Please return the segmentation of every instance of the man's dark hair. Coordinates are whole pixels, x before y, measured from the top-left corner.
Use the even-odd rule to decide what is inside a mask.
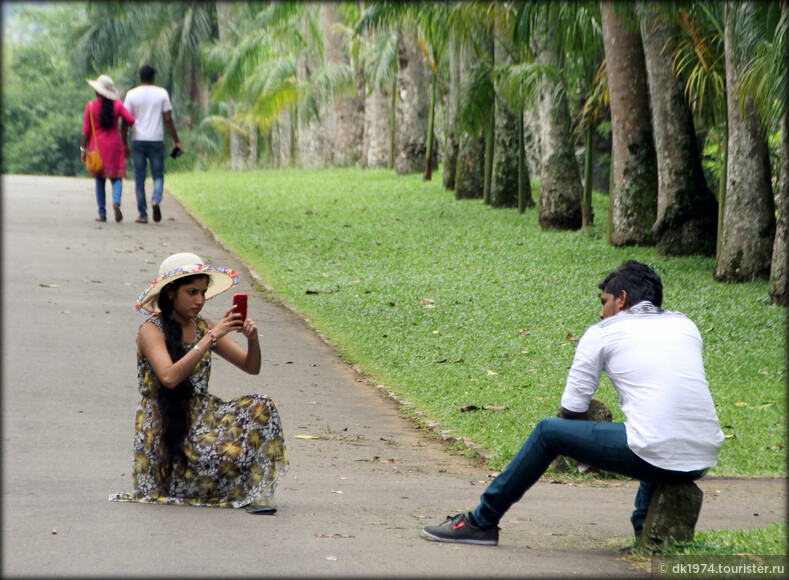
[[[603,292],[618,296],[623,289],[627,294],[628,305],[632,306],[644,300],[648,300],[657,307],[662,307],[663,291],[662,281],[652,268],[635,260],[627,260],[616,270],[610,273],[598,286]]]
[[[142,83],[152,84],[154,81],[156,71],[154,67],[146,64],[141,67],[139,72],[139,76]]]

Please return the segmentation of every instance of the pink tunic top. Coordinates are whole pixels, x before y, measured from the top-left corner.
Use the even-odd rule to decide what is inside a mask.
[[[126,178],[126,166],[123,148],[118,127],[118,120],[121,116],[129,126],[135,124],[135,119],[126,109],[120,99],[114,101],[114,124],[110,129],[106,129],[100,125],[99,118],[102,98],[98,98],[86,104],[83,127],[83,132],[90,135],[88,150],[98,149],[102,159],[104,170],[98,177],[111,178]],[[91,113],[93,120],[93,125],[95,129],[95,141],[93,131],[91,127]]]

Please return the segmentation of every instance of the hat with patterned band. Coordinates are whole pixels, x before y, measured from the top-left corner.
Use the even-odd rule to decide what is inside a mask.
[[[151,286],[142,293],[137,301],[136,308],[141,314],[148,315],[159,312],[158,299],[161,291],[168,284],[178,279],[199,274],[209,275],[210,282],[206,292],[206,299],[212,298],[238,284],[239,280],[238,274],[233,270],[205,264],[198,256],[192,253],[179,253],[170,256],[163,261],[159,269],[159,276],[152,282]]]
[[[86,82],[99,94],[110,100],[116,100],[120,98],[120,94],[115,87],[113,79],[107,75],[104,74],[99,76],[96,80],[86,79]]]

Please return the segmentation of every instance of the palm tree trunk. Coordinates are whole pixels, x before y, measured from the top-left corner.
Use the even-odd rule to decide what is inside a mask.
[[[522,145],[520,140],[522,136],[522,123],[519,131],[520,116],[513,114],[501,98],[497,98],[495,106],[495,142],[491,182],[491,205],[495,207],[516,207],[519,203],[519,178],[523,163]],[[506,47],[500,42],[496,44],[495,59],[497,64],[504,64],[508,59]]]
[[[388,150],[392,101],[389,86],[374,86],[365,101],[365,119],[364,146],[365,154],[363,155],[364,165],[368,167],[386,167],[388,160]]]
[[[397,105],[398,101],[397,82],[397,77],[395,77],[392,82],[390,115],[389,124],[389,137],[388,160],[388,169],[394,169],[395,165],[396,143],[397,117]]]
[[[436,100],[438,90],[437,81],[438,79],[437,70],[431,76],[431,98],[430,107],[428,113],[428,120],[426,146],[427,147],[423,181],[431,181],[432,175],[434,156],[434,149],[433,145],[434,137],[434,127]]]
[[[582,187],[580,175],[571,140],[571,120],[565,88],[557,92],[555,82],[546,81],[541,94],[542,146],[540,204],[539,209],[539,221],[542,229],[577,229],[581,227],[581,209]],[[542,49],[538,59],[547,64],[556,63],[554,40],[557,26],[553,23],[542,37]]]
[[[491,204],[491,190],[493,162],[495,146],[495,139],[496,107],[495,102],[491,102],[485,130],[485,149],[484,172],[483,202],[486,204]],[[493,32],[488,32],[486,39],[487,57],[491,60],[491,70],[495,64],[494,45],[494,41]]]
[[[602,26],[607,67],[612,123],[613,178],[614,184],[610,197],[611,230],[608,235],[611,243],[617,246],[655,243],[650,229],[656,220],[658,183],[657,176],[657,165],[650,114],[646,72],[642,41],[639,33],[629,31],[626,23],[618,17],[612,2],[602,1],[601,6]],[[633,6],[619,3],[618,8],[629,11],[634,19]]]
[[[316,104],[317,113],[303,108],[299,111],[298,124],[298,145],[297,154],[298,166],[312,168],[326,167],[330,162],[332,151],[330,140],[333,136],[333,121],[325,102],[320,102]],[[297,75],[300,82],[308,85],[313,72],[317,70],[320,65],[315,59],[315,54],[306,52],[299,57],[297,65]],[[312,38],[311,28],[308,21],[310,14],[305,14],[301,25],[303,38],[310,45],[315,42]],[[315,12],[318,8],[318,4],[306,4],[305,11]]]
[[[714,255],[717,220],[717,201],[707,185],[703,170],[691,111],[685,100],[682,81],[674,77],[673,66],[674,46],[670,22],[661,14],[657,4],[640,1],[639,7],[657,156],[658,178],[657,219],[651,230],[657,239],[657,253],[664,255],[686,255],[691,254]]]
[[[594,126],[590,120],[585,132],[584,169],[582,199],[582,222],[581,226],[583,230],[593,223],[594,218],[592,204],[592,184],[593,172],[594,150],[593,146]]]
[[[235,126],[234,114],[236,110],[236,105],[234,99],[229,99],[226,103],[228,121],[231,125],[229,136],[229,142],[231,169],[235,171],[244,169],[247,165],[249,150],[245,136]],[[235,41],[232,31],[232,26],[235,19],[232,2],[226,1],[219,1],[216,5],[219,40],[224,46],[232,46]]]
[[[753,8],[749,3],[737,4],[731,3],[729,7],[725,28],[724,40],[727,86],[728,150],[726,177],[726,196],[722,219],[723,230],[721,238],[721,246],[714,273],[715,280],[734,282],[751,280],[756,277],[768,277],[776,226],[774,201],[770,181],[769,150],[766,138],[761,128],[752,99],[747,98],[742,102],[737,84],[747,56],[742,54],[742,47],[734,44],[734,27],[748,27]]]
[[[458,134],[458,148],[455,172],[455,199],[461,199],[482,198],[484,190],[485,137],[470,133],[466,130]],[[471,48],[465,44],[460,50],[459,80],[461,84],[471,67]]]
[[[458,150],[458,141],[456,131],[456,120],[459,90],[460,72],[460,57],[457,40],[454,32],[451,31],[449,43],[449,89],[447,97],[446,114],[446,126],[444,155],[443,184],[446,189],[454,190]]]
[[[789,111],[783,115],[780,181],[776,198],[777,206],[777,221],[768,291],[773,303],[789,307]],[[789,2],[784,7],[785,12],[789,11]],[[789,62],[789,53],[786,58]]]
[[[518,207],[519,213],[524,214],[527,207],[533,207],[535,203],[532,195],[530,179],[530,173],[525,152],[525,132],[524,123],[525,123],[523,111],[517,116],[518,128]]]
[[[769,294],[773,303],[789,307],[789,109],[783,114],[782,125],[782,136],[780,178],[776,199],[777,211],[776,233],[774,243],[770,279],[768,288]],[[784,0],[782,10],[785,20],[783,21],[789,24],[789,0]],[[789,42],[785,42],[784,62],[789,62]],[[785,89],[789,94],[789,79],[786,79]],[[785,97],[789,97],[788,93]]]
[[[425,61],[418,44],[412,32],[399,27],[397,44],[398,60],[397,91],[399,95],[396,109],[397,117],[397,129],[395,137],[395,169],[398,174],[408,174],[422,172],[425,163],[428,103],[427,78]]]
[[[363,123],[363,117],[359,115],[360,109],[356,92],[349,95],[335,96],[330,110],[334,128],[330,141],[333,152],[333,164],[339,166],[348,166],[356,163],[360,159],[361,137],[360,123]],[[320,8],[319,19],[324,36],[324,44],[327,64],[332,65],[343,64],[350,65],[350,56],[344,48],[345,33],[337,29],[340,21],[337,11],[337,5],[332,2],[322,2]]]

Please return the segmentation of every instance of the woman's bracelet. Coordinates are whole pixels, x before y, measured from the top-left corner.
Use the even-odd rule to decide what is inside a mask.
[[[206,355],[205,354],[196,344],[195,346],[194,344],[193,349],[198,351],[200,353],[201,357]]]
[[[208,332],[212,340],[212,348],[216,346],[217,340],[216,336],[214,334],[210,329]]]

